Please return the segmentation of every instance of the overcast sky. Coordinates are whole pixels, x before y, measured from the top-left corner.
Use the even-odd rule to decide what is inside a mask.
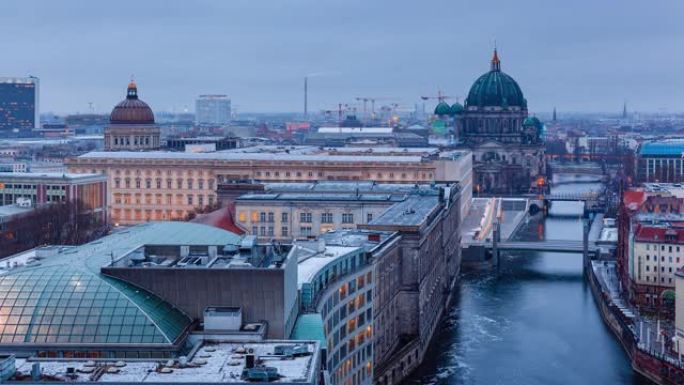
[[[329,1],[325,0],[107,1],[2,0],[0,7],[0,76],[36,75],[41,79],[41,112],[87,112],[90,101],[97,112],[107,112],[124,97],[126,84],[134,73],[141,97],[157,111],[194,110],[194,98],[201,93],[227,93],[240,112],[302,111],[303,77],[309,73],[310,110],[332,109],[359,96],[385,97],[412,109],[422,95],[433,95],[440,91],[463,99],[473,81],[488,69],[493,43],[496,38],[504,71],[519,81],[532,112],[561,111],[619,111],[626,99],[630,110],[684,112],[684,0],[466,0],[359,0]]]

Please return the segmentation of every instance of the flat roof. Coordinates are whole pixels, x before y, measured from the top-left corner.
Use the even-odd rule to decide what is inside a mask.
[[[75,173],[45,172],[0,172],[0,181],[11,180],[36,180],[36,179],[55,182],[64,181],[77,181],[95,179],[107,180],[105,174],[89,173],[85,173],[81,174]]]
[[[368,225],[385,225],[408,226],[414,226],[419,225],[426,221],[429,216],[434,210],[439,203],[439,197],[434,195],[413,195],[407,199],[390,207],[380,215],[371,221]]]
[[[188,364],[182,368],[177,359],[97,360],[46,360],[16,359],[17,373],[23,376],[30,376],[33,363],[39,362],[42,374],[42,382],[54,381],[55,376],[71,383],[138,383],[155,384],[178,383],[255,383],[241,377],[246,366],[245,352],[252,351],[256,359],[260,357],[264,365],[276,369],[280,377],[271,383],[310,384],[315,382],[320,343],[316,341],[267,340],[262,342],[241,343],[237,342],[217,342],[205,341],[195,354],[188,357]],[[274,354],[276,346],[292,346],[301,345],[309,351],[309,355],[300,355],[287,359],[267,356]],[[107,368],[100,377],[92,375],[97,367]],[[68,368],[74,368],[76,377],[72,379],[65,376]],[[9,379],[8,383],[26,383],[19,380]]]
[[[317,155],[311,154],[265,153],[235,153],[220,151],[214,152],[196,153],[161,151],[139,152],[126,151],[110,152],[100,152],[96,151],[87,153],[77,157],[80,159],[148,159],[171,160],[200,160],[239,161],[310,161],[333,162],[360,162],[359,155],[330,155],[326,152]],[[419,163],[424,159],[419,156],[364,156],[362,161],[386,162]]]
[[[0,206],[0,217],[4,217],[16,215],[30,212],[35,210],[35,207],[23,207],[13,204],[9,205],[6,205]]]
[[[264,191],[268,193],[300,192],[313,193],[346,193],[379,194],[406,194],[414,192],[429,191],[437,191],[439,187],[447,186],[442,184],[412,184],[378,183],[374,181],[319,181],[315,182],[300,182],[290,183],[286,182],[278,183],[264,183]]]
[[[670,140],[655,141],[643,143],[639,149],[639,154],[649,156],[681,156],[684,152],[684,140],[680,139],[668,139]]]
[[[326,201],[367,202],[384,202],[391,203],[403,201],[406,198],[400,195],[358,194],[349,193],[345,194],[341,193],[286,193],[266,194],[250,193],[238,197],[235,201],[282,201],[286,202],[299,201]]]
[[[356,251],[361,247],[349,246],[325,246],[323,251],[314,250],[300,244],[296,246],[295,253],[298,259],[298,285],[300,288],[302,284],[311,282],[314,276],[322,269],[329,264],[335,261],[340,257]]]

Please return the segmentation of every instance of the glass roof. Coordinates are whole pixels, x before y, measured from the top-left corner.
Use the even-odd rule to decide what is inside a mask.
[[[142,290],[112,278],[62,265],[32,268],[0,277],[0,343],[32,343],[45,344],[58,343],[135,344],[140,343],[159,344],[172,344],[181,334],[190,321],[185,315],[158,298]]]
[[[238,242],[241,238],[230,232],[208,226],[183,222],[152,222],[125,229],[84,245],[61,247],[57,254],[41,260],[38,266],[31,267],[27,266],[0,273],[0,344],[15,343],[51,344],[55,343],[100,344],[172,344],[180,338],[192,321],[185,314],[165,301],[143,289],[100,273],[102,266],[142,245],[224,245]]]

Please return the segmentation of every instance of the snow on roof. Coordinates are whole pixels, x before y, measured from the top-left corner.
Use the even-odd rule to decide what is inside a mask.
[[[315,161],[338,162],[360,162],[359,154],[349,155],[330,155],[326,152],[319,154],[295,154],[282,152],[278,153],[220,152],[193,153],[160,151],[138,152],[118,151],[120,152],[102,152],[94,151],[79,156],[80,159],[141,159],[164,160],[206,160],[229,161]],[[421,156],[396,156],[388,155],[384,156],[380,155],[363,155],[363,161],[388,162],[419,163],[423,160]]]
[[[302,284],[311,282],[312,280],[319,271],[342,256],[350,253],[360,248],[361,247],[347,246],[325,246],[325,249],[321,252],[298,245],[298,275],[298,285],[300,288]]]
[[[245,379],[241,379],[242,372],[245,367],[245,354],[241,352],[253,350],[256,359],[266,366],[276,368],[281,377],[272,383],[303,384],[311,384],[316,383],[319,343],[315,341],[278,341],[273,340],[253,343],[219,342],[205,342],[193,356],[188,357],[188,365],[181,368],[177,359],[140,360],[123,361],[109,360],[81,360],[67,361],[58,359],[37,361],[20,359],[16,360],[17,373],[30,377],[33,362],[39,362],[44,381],[48,381],[50,376],[74,383],[98,382],[109,383],[250,383]],[[311,354],[288,359],[277,357],[266,357],[274,354],[276,345],[304,345]],[[112,369],[105,372],[95,380],[91,373],[81,373],[93,369],[93,365],[99,367],[104,366]],[[76,377],[72,380],[66,377],[67,368],[74,368]]]

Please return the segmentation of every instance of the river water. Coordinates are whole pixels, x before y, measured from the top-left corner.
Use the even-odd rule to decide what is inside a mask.
[[[583,279],[581,254],[569,254],[546,252],[533,252],[503,255],[499,276],[489,273],[464,273],[453,304],[435,338],[424,363],[405,384],[502,384],[539,385],[562,384],[576,385],[595,384],[641,384],[648,383],[633,373],[626,355],[602,320],[589,288]],[[572,202],[555,202],[546,218],[539,216],[530,220],[516,235],[522,239],[567,239],[582,240],[581,206]],[[553,192],[564,193],[599,189],[599,183],[560,184]]]

